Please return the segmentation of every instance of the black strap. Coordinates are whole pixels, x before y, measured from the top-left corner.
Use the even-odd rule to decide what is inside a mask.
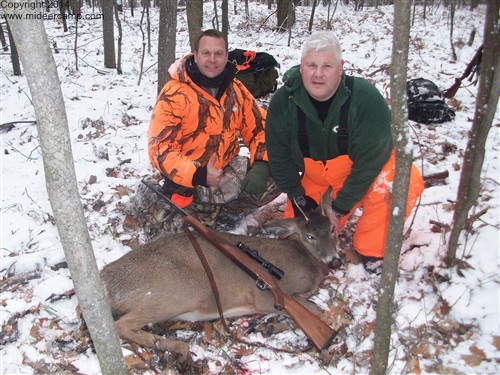
[[[340,122],[337,131],[337,135],[339,155],[343,155],[348,154],[348,114],[349,112],[351,95],[349,95],[347,99],[341,107],[340,116]],[[297,105],[298,131],[298,140],[300,149],[302,152],[304,157],[310,158],[310,154],[305,114],[301,108]],[[346,76],[345,82],[348,89],[352,92],[352,89],[354,81],[354,77],[347,75]]]
[[[351,92],[347,99],[344,103],[341,108],[340,119],[337,135],[338,147],[339,151],[339,155],[344,155],[348,154],[348,117],[350,105],[353,84],[355,79],[351,76],[346,75],[345,83],[347,87]]]
[[[304,158],[310,158],[310,154],[308,138],[307,131],[305,114],[301,108],[297,105],[298,128],[298,140],[300,149],[302,152]]]

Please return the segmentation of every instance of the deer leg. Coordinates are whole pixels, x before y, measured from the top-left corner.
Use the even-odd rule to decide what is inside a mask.
[[[135,343],[141,346],[156,349],[163,351],[174,352],[180,355],[179,361],[183,363],[190,358],[189,353],[189,344],[179,340],[170,339],[141,330],[143,325],[139,325],[134,320],[124,316],[115,322],[118,334],[121,338]]]

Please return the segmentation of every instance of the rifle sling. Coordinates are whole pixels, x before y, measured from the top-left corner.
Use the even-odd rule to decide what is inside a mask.
[[[185,226],[185,231],[188,237],[200,260],[209,280],[210,285],[214,295],[217,307],[222,324],[225,330],[228,334],[231,333],[229,328],[226,323],[220,301],[220,297],[215,279],[207,260],[198,242],[194,236],[189,229],[187,223]]]

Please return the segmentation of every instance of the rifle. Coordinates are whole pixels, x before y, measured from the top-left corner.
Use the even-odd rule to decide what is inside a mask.
[[[284,310],[296,324],[312,342],[315,347],[320,351],[327,349],[335,337],[337,333],[318,317],[297,301],[291,296],[283,292],[276,283],[271,274],[254,259],[243,253],[236,246],[232,244],[217,233],[207,228],[199,221],[183,209],[174,204],[166,195],[143,179],[142,182],[164,200],[173,208],[183,215],[185,223],[191,226],[214,246],[249,275],[256,280],[256,286],[262,290],[269,290],[272,294],[274,298],[274,307],[279,311]]]
[[[482,54],[483,46],[481,45],[475,53],[472,59],[467,66],[463,74],[460,78],[455,78],[455,81],[453,85],[443,93],[443,96],[448,99],[452,98],[456,93],[460,87],[463,79],[469,76],[469,81],[472,81],[472,79],[476,73],[480,74],[479,73],[480,66],[482,58]]]
[[[273,276],[279,280],[284,276],[284,271],[267,261],[259,255],[257,251],[250,248],[241,242],[238,242],[236,246],[247,255],[258,263],[268,272]]]

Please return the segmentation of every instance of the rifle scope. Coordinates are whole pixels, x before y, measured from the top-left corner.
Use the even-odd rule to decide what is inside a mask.
[[[250,248],[241,242],[238,242],[236,246],[251,258],[261,265],[266,271],[279,280],[284,276],[284,271],[270,263],[260,256],[257,251]]]

